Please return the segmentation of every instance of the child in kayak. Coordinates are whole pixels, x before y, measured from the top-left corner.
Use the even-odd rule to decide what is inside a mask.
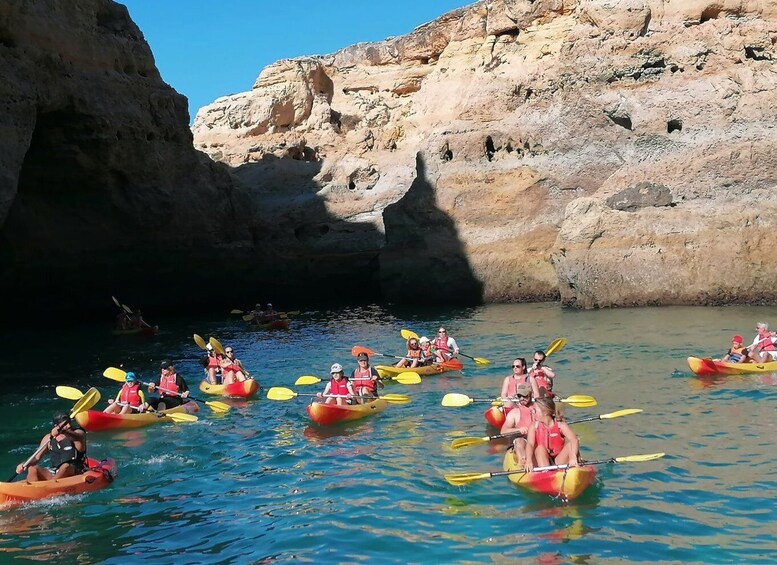
[[[125,414],[130,413],[134,410],[138,412],[144,412],[148,407],[145,398],[135,374],[132,372],[126,372],[125,383],[118,393],[115,399],[108,399],[109,406],[104,409],[104,413],[112,413]]]
[[[432,365],[435,360],[435,355],[432,348],[430,338],[424,336],[419,339],[419,344],[421,351],[419,362],[419,366],[425,366]]]
[[[743,363],[749,361],[748,350],[743,344],[743,340],[742,336],[736,335],[732,338],[732,346],[727,353],[722,359],[722,361],[730,363]]]
[[[348,400],[352,399],[356,394],[350,381],[345,377],[343,367],[338,363],[331,365],[330,373],[333,377],[327,384],[323,393],[317,393],[317,397],[326,397],[325,404],[335,404],[342,405],[349,404]]]
[[[407,355],[394,366],[402,368],[406,367],[409,368],[414,368],[418,366],[421,358],[421,349],[417,338],[412,337],[407,340]]]
[[[569,426],[556,411],[555,403],[551,398],[543,397],[535,401],[535,422],[529,426],[525,450],[525,469],[530,472],[537,466],[542,467],[553,465],[567,465],[575,467],[580,465],[579,454],[579,440]]]
[[[39,446],[44,449],[30,463],[26,468],[28,482],[60,479],[84,473],[86,465],[86,432],[74,423],[68,414],[60,413],[53,417],[53,429],[43,437]],[[50,468],[40,467],[39,462],[46,453],[50,454]],[[25,470],[24,463],[17,465],[16,471],[18,475]]]

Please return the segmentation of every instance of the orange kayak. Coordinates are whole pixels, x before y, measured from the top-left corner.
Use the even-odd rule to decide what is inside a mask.
[[[156,335],[159,331],[159,326],[150,326],[148,327],[137,328],[129,329],[123,329],[125,330],[116,329],[112,331],[113,335],[132,335],[151,336]]]
[[[89,410],[78,413],[75,418],[79,425],[86,430],[92,432],[116,429],[139,428],[162,422],[170,422],[171,420],[160,415],[166,413],[187,413],[192,414],[200,411],[197,402],[187,402],[182,405],[159,412],[151,412],[120,414],[105,413],[101,411]]]
[[[248,379],[241,382],[235,382],[228,385],[213,385],[205,381],[201,381],[199,388],[204,393],[216,395],[245,398],[255,396],[260,387],[258,381],[254,379]]]
[[[507,475],[509,479],[513,484],[531,491],[568,500],[576,498],[582,494],[593,482],[596,476],[596,469],[590,465],[583,466],[532,472],[518,472]],[[505,453],[503,465],[504,471],[511,471],[520,469],[511,449]]]
[[[64,495],[72,495],[99,490],[109,485],[118,475],[115,461],[111,458],[100,461],[92,459],[86,459],[89,470],[82,474],[62,479],[54,480],[30,482],[25,481],[9,482],[0,482],[0,504],[5,508],[11,507],[37,500]]]
[[[330,425],[342,422],[361,419],[382,411],[388,406],[388,401],[379,398],[365,404],[344,405],[332,404],[326,404],[322,402],[314,402],[307,407],[307,413],[314,422],[320,425]]]
[[[386,379],[396,376],[404,372],[414,372],[422,376],[427,375],[434,375],[449,371],[460,371],[463,367],[463,363],[457,359],[451,359],[442,363],[437,363],[430,365],[421,366],[410,368],[402,368],[393,366],[377,365],[375,368],[378,372],[381,378]]]

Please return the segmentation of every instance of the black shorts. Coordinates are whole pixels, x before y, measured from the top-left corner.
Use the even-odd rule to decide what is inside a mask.
[[[153,398],[148,400],[149,405],[155,410],[157,410],[160,402],[164,402],[166,409],[176,407],[181,405],[184,403],[180,397],[172,396],[164,396],[159,398]]]

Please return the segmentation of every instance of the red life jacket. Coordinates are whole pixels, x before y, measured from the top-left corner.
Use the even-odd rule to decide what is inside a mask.
[[[370,367],[365,368],[367,369],[362,370],[358,368],[354,370],[351,378],[354,388],[357,392],[359,388],[364,388],[371,392],[374,392],[376,384],[374,380],[372,380],[373,374],[373,369]]]
[[[521,414],[517,427],[525,427],[528,429],[533,420],[533,410],[530,408],[521,404],[517,404],[512,408],[519,410]]]
[[[554,458],[561,452],[565,444],[564,436],[561,433],[557,422],[555,420],[549,429],[544,423],[537,421],[535,424],[535,435],[536,445],[541,445],[546,448],[550,456]]]
[[[777,350],[777,348],[773,342],[771,336],[767,335],[759,340],[758,345],[762,351],[772,351]]]
[[[515,397],[516,393],[517,386],[521,384],[528,383],[528,375],[523,374],[518,377],[511,376],[507,377],[508,379],[507,398],[511,398]]]
[[[128,404],[131,406],[136,407],[140,406],[142,402],[139,394],[140,390],[139,384],[131,387],[126,384],[124,384],[120,392],[119,401],[122,403]]]
[[[546,376],[542,367],[533,370],[529,374],[536,379],[534,380],[537,382],[538,388],[544,387],[548,392],[552,392],[552,380]]]
[[[450,353],[450,349],[448,347],[448,337],[444,338],[436,337],[432,343],[435,350],[440,351],[446,353]]]
[[[217,358],[214,356],[209,355],[208,358],[208,368],[217,368],[221,365],[220,364]]]
[[[329,394],[339,396],[346,396],[350,394],[348,388],[348,381],[344,376],[338,381],[333,378],[330,381],[330,389]]]
[[[177,393],[179,389],[177,382],[177,375],[174,373],[169,373],[165,375],[160,377],[159,388],[164,389],[169,392],[165,393],[164,391],[160,394],[169,394],[170,392]]]

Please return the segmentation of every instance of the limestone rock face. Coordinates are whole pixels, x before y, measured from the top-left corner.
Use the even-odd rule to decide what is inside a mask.
[[[247,255],[253,246],[251,202],[245,191],[238,190],[226,168],[193,149],[185,99],[160,79],[151,51],[124,6],[108,0],[4,0],[0,5],[0,193],[0,284],[5,296],[34,297],[34,301],[16,300],[3,309],[6,314],[18,307],[30,312],[37,307],[52,312],[69,308],[111,307],[111,293],[146,305],[175,304],[200,293],[198,282],[221,283],[215,278],[221,258]]]
[[[777,297],[777,262],[768,251],[777,231],[777,126],[774,108],[776,82],[777,0],[485,0],[449,13],[405,35],[373,44],[359,44],[329,55],[279,62],[265,69],[250,92],[222,98],[199,111],[193,127],[195,146],[234,169],[263,213],[275,220],[274,249],[282,258],[344,253],[375,273],[384,295],[403,300],[418,296],[416,257],[429,269],[433,297],[495,301],[559,299],[578,307],[772,300]]]

